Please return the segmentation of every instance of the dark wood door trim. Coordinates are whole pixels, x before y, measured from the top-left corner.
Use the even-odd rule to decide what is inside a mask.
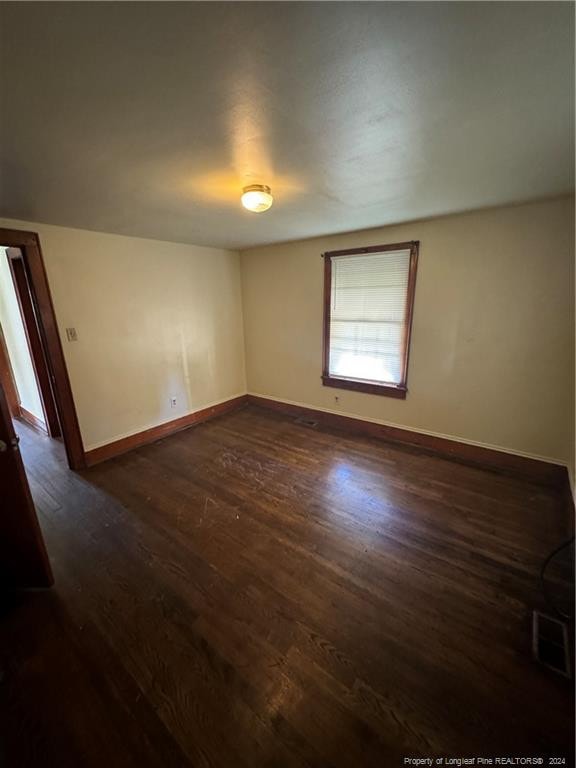
[[[11,273],[23,323],[43,409],[46,430],[51,437],[61,437],[61,430],[53,390],[36,315],[31,295],[22,252],[20,248],[8,248],[7,252]]]
[[[85,467],[84,450],[77,415],[55,315],[38,235],[32,232],[0,228],[0,245],[19,248],[21,252],[30,295],[44,352],[57,409],[69,465],[71,469],[81,469]]]

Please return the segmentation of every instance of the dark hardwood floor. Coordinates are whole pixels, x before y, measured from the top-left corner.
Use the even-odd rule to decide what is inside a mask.
[[[5,765],[16,768],[220,766],[224,768],[315,766],[385,767],[404,765],[404,756],[563,756],[573,764],[572,683],[532,662],[530,629],[532,608],[544,608],[537,579],[541,559],[567,536],[567,521],[558,495],[545,487],[376,441],[309,427],[251,406],[78,474],[67,470],[63,446],[20,425],[22,451],[57,583],[53,590],[4,599],[0,643],[0,715]],[[566,576],[552,569],[552,587]]]

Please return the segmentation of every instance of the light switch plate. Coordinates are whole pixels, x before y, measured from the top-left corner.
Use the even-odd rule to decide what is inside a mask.
[[[67,340],[70,342],[77,341],[78,339],[77,332],[75,328],[71,327],[72,328],[66,328],[66,332]]]

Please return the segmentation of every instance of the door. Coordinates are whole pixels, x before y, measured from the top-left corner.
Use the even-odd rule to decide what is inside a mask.
[[[10,415],[4,389],[0,383],[0,590],[7,589],[39,587],[48,587],[54,582],[49,562],[28,484],[16,436]]]

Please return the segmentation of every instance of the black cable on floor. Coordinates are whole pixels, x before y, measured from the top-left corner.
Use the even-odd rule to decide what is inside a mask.
[[[569,546],[574,543],[575,538],[573,535],[571,538],[564,542],[549,554],[543,562],[540,571],[540,578],[543,595],[546,603],[553,611],[557,615],[564,620],[571,620],[573,617],[565,613],[559,609],[551,598],[548,592],[545,579],[545,573],[549,564],[556,555]]]

